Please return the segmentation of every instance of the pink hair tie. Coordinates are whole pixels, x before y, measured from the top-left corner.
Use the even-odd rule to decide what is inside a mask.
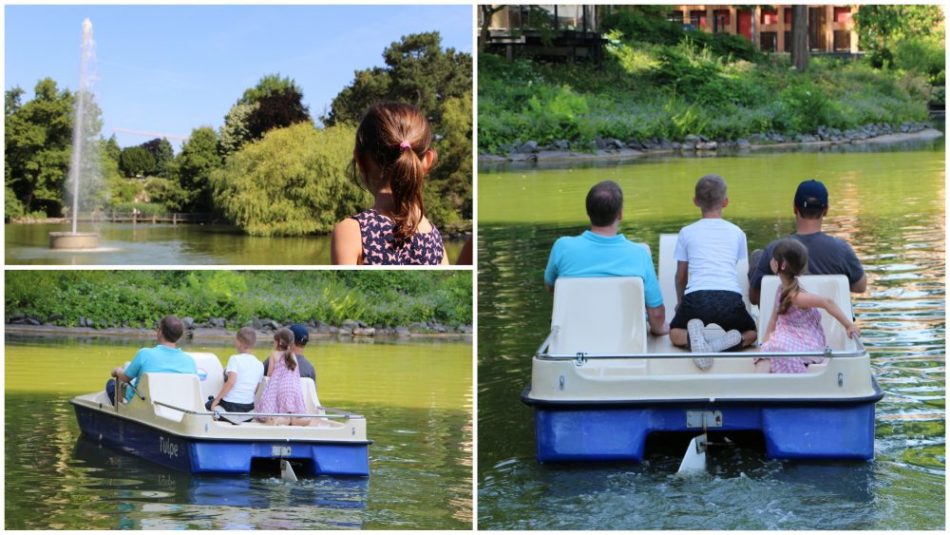
[[[402,150],[406,150],[411,149],[411,144],[406,140],[402,140],[399,145]]]

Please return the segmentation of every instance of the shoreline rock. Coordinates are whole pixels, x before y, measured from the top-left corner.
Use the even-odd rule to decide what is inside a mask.
[[[453,327],[431,322],[426,324],[421,323],[416,327],[409,326],[385,327],[358,327],[348,330],[322,324],[320,327],[310,326],[310,339],[324,340],[365,341],[375,339],[391,340],[432,339],[471,341],[473,330],[469,324]],[[153,340],[155,335],[154,328],[114,327],[100,329],[79,326],[67,327],[43,324],[34,318],[19,315],[4,327],[7,334],[56,337],[61,336],[80,336]],[[184,332],[183,339],[193,343],[201,343],[227,341],[233,341],[236,331],[225,327],[197,326]],[[268,325],[262,328],[255,327],[259,340],[265,340],[273,334],[274,330]]]
[[[565,148],[570,145],[564,140],[555,141],[551,147],[539,147],[533,142],[521,143],[515,151],[507,155],[479,154],[478,159],[479,166],[490,166],[511,163],[530,163],[553,167],[568,166],[575,162],[607,161],[643,158],[657,156],[681,155],[685,157],[703,157],[714,156],[719,153],[730,154],[738,152],[805,149],[853,145],[878,145],[937,139],[945,135],[928,123],[905,123],[897,127],[881,123],[868,125],[846,131],[822,126],[814,134],[800,134],[790,138],[775,132],[756,133],[746,138],[731,140],[713,140],[700,135],[687,135],[682,142],[674,142],[666,139],[630,140],[625,143],[615,139],[598,139],[595,143],[596,149],[592,152],[578,152]],[[527,146],[535,149],[528,152],[522,150]]]

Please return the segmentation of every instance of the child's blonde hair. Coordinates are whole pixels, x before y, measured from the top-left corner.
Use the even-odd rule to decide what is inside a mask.
[[[237,332],[236,336],[236,340],[244,347],[248,348],[252,348],[256,343],[256,332],[253,328],[249,327],[243,327]]]
[[[411,105],[398,103],[383,103],[372,106],[362,120],[357,130],[354,153],[354,164],[363,164],[370,159],[381,169],[381,184],[370,183],[370,178],[364,173],[362,177],[357,177],[360,165],[353,165],[354,177],[358,185],[371,190],[387,185],[391,186],[394,203],[394,235],[397,240],[405,240],[415,233],[419,221],[424,214],[423,191],[424,178],[427,170],[423,159],[429,151],[435,156],[432,146],[432,134],[427,120],[419,109]],[[413,216],[418,208],[418,217]]]
[[[799,293],[800,289],[797,277],[806,272],[808,260],[808,250],[802,243],[793,238],[787,238],[778,242],[773,251],[772,258],[778,263],[778,274],[791,282],[787,285],[783,284],[780,296],[778,313],[785,314],[791,305],[792,298]]]

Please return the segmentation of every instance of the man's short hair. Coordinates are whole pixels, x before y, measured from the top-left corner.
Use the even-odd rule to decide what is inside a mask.
[[[256,331],[251,327],[243,327],[237,332],[236,339],[244,346],[249,348],[254,346],[256,343]]]
[[[593,186],[588,193],[586,199],[586,209],[592,225],[599,227],[608,226],[614,223],[618,218],[623,207],[623,194],[619,185],[615,181],[607,180],[598,183]]]
[[[180,339],[184,331],[184,326],[181,320],[177,316],[171,315],[163,317],[159,324],[159,329],[161,332],[164,339],[169,342],[174,343]]]
[[[695,187],[695,197],[699,206],[703,212],[713,211],[721,208],[727,194],[727,187],[724,179],[720,175],[712,174],[707,174],[699,179]]]

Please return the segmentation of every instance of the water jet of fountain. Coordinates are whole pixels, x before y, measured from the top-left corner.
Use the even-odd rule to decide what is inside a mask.
[[[100,169],[97,137],[99,129],[97,113],[93,99],[92,84],[94,80],[95,45],[93,38],[91,21],[87,18],[82,21],[82,32],[79,87],[75,95],[76,100],[68,183],[71,188],[71,232],[58,232],[50,233],[50,247],[56,249],[92,249],[98,247],[98,233],[78,233],[78,222],[81,197],[80,182],[83,177],[88,201],[91,192],[95,192],[99,187]]]

